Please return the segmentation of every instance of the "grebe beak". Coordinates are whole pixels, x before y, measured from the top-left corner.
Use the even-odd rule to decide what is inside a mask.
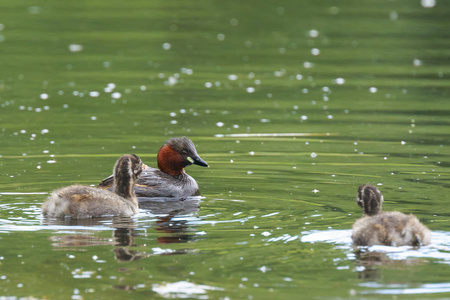
[[[191,164],[195,164],[203,167],[209,167],[208,163],[203,160],[203,159],[198,156],[192,158],[191,157],[187,157],[187,159]]]

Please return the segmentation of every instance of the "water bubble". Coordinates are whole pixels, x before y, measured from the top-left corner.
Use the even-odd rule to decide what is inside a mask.
[[[91,116],[91,120],[95,121],[96,119],[97,121],[97,117],[95,116]]]
[[[168,50],[171,49],[171,44],[169,43],[164,43],[162,46],[164,50]]]
[[[239,23],[240,22],[236,19],[234,18],[230,20],[230,24],[233,26],[237,26]]]
[[[379,90],[375,87],[370,87],[369,89],[370,93],[375,93]]]
[[[343,78],[336,78],[335,81],[335,83],[339,85],[343,85],[345,83],[345,79]]]
[[[238,79],[238,76],[233,74],[232,74],[228,76],[228,79],[234,81]]]
[[[277,77],[281,77],[285,75],[286,71],[285,69],[280,69],[282,70],[276,71],[274,72],[274,76]]]
[[[257,79],[254,81],[255,86],[256,85],[260,85],[261,84],[261,80]]]
[[[255,156],[255,152],[254,151],[250,151],[249,154],[253,156],[254,154]]]
[[[79,44],[70,44],[69,47],[69,51],[72,52],[79,52],[83,50],[83,46]]]
[[[309,31],[309,35],[311,38],[315,38],[318,37],[319,33],[317,30],[313,29]]]
[[[178,123],[177,120],[171,120],[170,123],[173,124],[177,124]]]
[[[92,97],[97,97],[101,94],[97,91],[91,91],[90,93],[89,91],[89,96]]]
[[[111,94],[112,98],[116,99],[120,99],[122,95],[122,94],[118,92],[115,92]]]
[[[0,31],[3,31],[5,27],[3,26],[5,25],[0,23]]]
[[[405,145],[407,143],[405,141],[401,141],[401,145]]]
[[[302,115],[301,118],[301,120],[306,120],[309,118],[305,115]]]
[[[26,132],[27,131],[23,129],[21,130],[20,131],[21,134],[25,134]]]
[[[318,155],[314,152],[313,152],[310,154],[311,158],[316,158],[317,156]]]
[[[283,15],[285,11],[285,8],[283,7],[277,7],[277,9],[276,10],[279,15]]]
[[[214,85],[210,82],[206,82],[205,85],[206,88],[210,88]]]
[[[254,93],[255,92],[255,88],[253,87],[249,87],[245,90],[247,90],[247,93]]]
[[[395,11],[391,11],[389,15],[390,20],[393,21],[397,21],[398,19],[398,13]]]
[[[269,123],[270,121],[270,119],[261,119],[260,121],[263,123]]]
[[[37,14],[41,13],[42,9],[41,7],[37,6],[31,6],[29,7],[28,8],[28,12],[31,14]]]
[[[318,48],[315,48],[311,49],[311,54],[315,56],[319,55],[320,54],[320,50]]]
[[[239,125],[235,124],[234,123],[233,128],[237,129],[238,127],[239,129]]]
[[[330,13],[334,15],[338,14],[339,12],[339,8],[335,6],[331,7],[330,8]]]
[[[218,33],[217,38],[219,41],[223,41],[225,39],[225,35],[223,34],[219,34]]]
[[[173,76],[169,76],[167,83],[166,81],[167,85],[172,86],[178,83],[178,79],[177,78]]]
[[[436,1],[434,0],[421,0],[421,3],[422,7],[427,8],[431,8],[435,6],[436,5]]]
[[[43,100],[47,100],[49,96],[49,95],[45,93],[41,93],[43,94],[40,94],[40,98]]]
[[[423,64],[421,60],[416,58],[416,59],[413,60],[413,63],[414,67],[417,67],[422,65]]]
[[[40,108],[35,108],[35,112],[40,112],[43,110]]]
[[[302,80],[303,76],[301,74],[297,74],[296,77],[297,80]]]
[[[224,125],[224,123],[222,122],[217,122],[216,125],[218,127],[223,127]]]
[[[111,62],[107,61],[106,61],[104,62],[103,63],[103,67],[108,68],[111,66]]]
[[[333,120],[333,115],[328,115],[327,118],[331,120],[332,118]]]
[[[145,91],[147,89],[146,86],[142,85],[141,84],[140,89],[141,91]]]
[[[303,67],[304,65],[304,68],[308,69],[309,68],[313,68],[314,66],[314,64],[310,62],[304,62]]]

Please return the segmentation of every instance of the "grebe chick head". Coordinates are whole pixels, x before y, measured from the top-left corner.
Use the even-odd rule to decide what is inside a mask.
[[[143,164],[141,160],[137,155],[133,154],[127,154],[120,157],[117,161],[114,167],[113,173],[114,181],[114,191],[116,194],[125,198],[135,198],[134,187],[135,183],[140,176],[142,172],[143,168]]]
[[[377,187],[367,184],[365,184],[360,186],[358,190],[358,194],[356,200],[357,204],[362,208],[365,215],[372,216],[377,214],[381,212],[382,208],[383,196]]]
[[[162,171],[170,175],[175,176],[179,175],[184,172],[184,168],[192,164],[194,164],[205,167],[209,166],[197,153],[194,143],[189,139],[185,137],[178,138],[169,138],[159,151],[157,156],[158,168]]]

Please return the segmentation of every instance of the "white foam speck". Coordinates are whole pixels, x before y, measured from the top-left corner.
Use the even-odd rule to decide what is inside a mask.
[[[164,43],[162,46],[164,50],[170,50],[171,48],[171,44],[169,43]]]
[[[83,46],[79,44],[70,44],[69,47],[69,51],[74,52],[79,52],[83,50]]]
[[[111,94],[112,98],[116,99],[120,99],[122,95],[122,94],[118,92],[115,92]]]
[[[431,8],[435,6],[436,5],[436,1],[434,0],[421,0],[421,3],[422,7],[427,8]]]
[[[335,83],[339,85],[343,85],[345,83],[345,79],[343,78],[336,78],[335,81]]]
[[[317,30],[313,29],[309,31],[309,35],[311,38],[315,38],[318,37],[319,33]]]
[[[92,97],[97,97],[101,94],[97,91],[91,91],[90,93],[89,91],[89,96]]]

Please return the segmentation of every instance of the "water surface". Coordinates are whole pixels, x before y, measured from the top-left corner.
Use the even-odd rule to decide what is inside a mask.
[[[449,5],[444,1],[292,1],[248,1],[232,4],[221,1],[145,1],[35,2],[23,0],[3,2],[0,26],[0,297],[15,299],[26,297],[57,299],[182,298],[205,299],[300,299],[351,299],[368,298],[425,299],[450,297],[450,230],[448,205],[450,108],[448,83]],[[94,185],[110,174],[116,158],[125,153],[137,153],[148,165],[155,166],[157,151],[170,136],[189,136],[211,168],[190,167],[186,169],[198,182],[203,196],[180,202],[145,199],[138,216],[79,221],[43,219],[39,208],[51,190],[75,183]],[[376,184],[385,195],[384,209],[413,213],[434,232],[432,244],[421,248],[375,246],[368,249],[354,249],[351,244],[351,225],[362,214],[354,201],[359,184]]]

